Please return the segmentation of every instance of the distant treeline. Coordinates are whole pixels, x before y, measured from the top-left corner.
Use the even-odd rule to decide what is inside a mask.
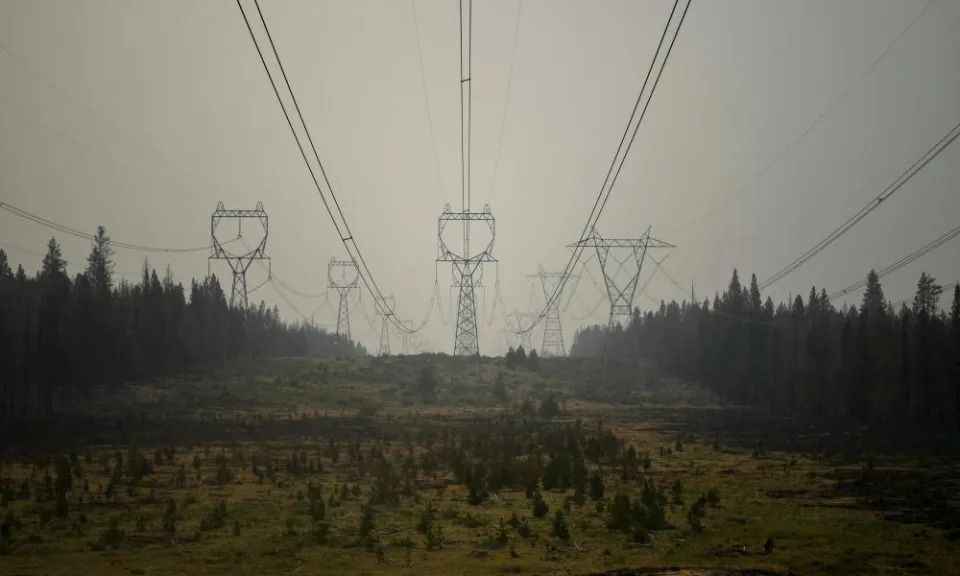
[[[0,249],[0,424],[11,419],[53,411],[55,394],[80,394],[96,386],[173,374],[189,368],[220,365],[234,358],[318,355],[354,356],[366,353],[361,346],[309,325],[281,321],[277,308],[267,308],[263,302],[247,310],[230,307],[216,277],[191,281],[189,296],[181,283],[174,282],[169,267],[161,280],[145,261],[139,284],[114,283],[111,242],[101,226],[94,240],[85,271],[70,279],[57,241],[51,238],[39,272],[30,279],[20,265],[14,274],[5,252]]]
[[[902,305],[898,308],[885,299],[877,274],[870,270],[861,306],[844,309],[834,308],[826,292],[812,288],[806,301],[801,296],[775,307],[770,297],[763,301],[754,275],[749,288],[741,286],[735,269],[727,291],[710,301],[661,304],[659,310],[635,314],[627,328],[589,327],[577,333],[570,353],[575,356],[599,356],[604,353],[645,355],[674,375],[700,381],[728,402],[768,407],[830,418],[845,418],[876,426],[914,426],[933,432],[957,433],[960,428],[960,285],[955,288],[949,312],[938,309],[942,289],[930,275],[922,274],[912,306]]]

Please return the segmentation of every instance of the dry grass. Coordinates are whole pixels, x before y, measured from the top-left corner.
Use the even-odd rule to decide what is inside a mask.
[[[683,398],[677,410],[690,410],[691,398],[702,404],[703,392],[652,384],[635,404],[579,398],[577,385],[590,378],[591,365],[582,361],[554,370],[547,361],[542,374],[508,373],[509,401],[497,402],[488,391],[498,369],[492,362],[464,371],[448,358],[292,360],[110,393],[72,409],[73,414],[116,413],[118,406],[130,413],[115,431],[66,430],[81,469],[68,495],[69,516],[56,518],[53,501],[37,501],[36,492],[47,472],[55,478],[54,466],[42,462],[52,452],[24,444],[5,452],[0,478],[15,493],[27,479],[31,496],[12,500],[0,513],[17,520],[0,558],[2,574],[273,574],[277,573],[374,574],[588,574],[624,569],[679,567],[673,574],[708,574],[699,569],[762,570],[780,574],[893,573],[939,574],[960,573],[960,544],[932,525],[891,522],[838,479],[861,471],[863,464],[796,453],[758,451],[717,441],[713,430],[676,426],[661,408],[665,397]],[[551,512],[545,519],[531,519],[531,503],[522,492],[504,492],[477,507],[467,504],[466,491],[444,470],[436,480],[419,478],[396,504],[377,507],[374,546],[359,541],[361,507],[372,493],[372,478],[357,479],[344,453],[336,464],[326,452],[329,437],[362,439],[365,450],[381,435],[392,439],[385,452],[396,463],[406,454],[401,434],[428,424],[440,428],[496,417],[522,418],[516,409],[523,398],[561,395],[567,408],[552,427],[580,421],[585,428],[608,428],[652,459],[648,477],[667,489],[676,481],[683,483],[684,504],[667,507],[668,529],[654,533],[649,544],[638,544],[605,528],[606,513],[599,513],[591,500],[565,514],[572,537],[568,543],[552,536],[552,517],[571,493],[544,493]],[[173,444],[174,462],[161,461],[133,487],[118,485],[112,499],[104,496],[118,450],[126,461],[132,443],[153,463],[153,450]],[[326,545],[313,541],[306,494],[308,480],[322,485],[330,531]],[[419,513],[431,502],[447,539],[442,549],[429,551],[416,528]],[[412,390],[419,370],[426,362],[439,364],[439,402],[424,405]],[[691,502],[712,488],[721,496],[719,506],[708,508],[703,532],[692,531],[685,517]],[[496,542],[498,524],[515,512],[530,519],[533,535],[525,539],[510,529],[508,544]],[[324,472],[295,476],[284,471],[283,462],[291,453],[303,453]],[[615,470],[604,470],[607,498],[620,492],[639,495],[639,481],[622,482]],[[168,501],[177,503],[176,535],[172,542],[162,526]],[[203,521],[219,501],[227,503],[224,526],[210,529]],[[343,485],[360,485],[360,494],[331,507],[328,499]],[[115,517],[123,534],[115,550],[101,539]],[[879,477],[886,469],[912,470],[918,463],[898,459],[870,471]],[[253,475],[269,459],[279,465],[275,482]],[[218,455],[226,459],[232,478],[227,484],[216,484]],[[186,485],[176,487],[180,465],[185,469]],[[775,543],[771,552],[763,551],[768,537]],[[186,431],[184,422],[206,421]]]

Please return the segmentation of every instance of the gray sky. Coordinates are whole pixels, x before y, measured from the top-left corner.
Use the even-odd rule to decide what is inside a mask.
[[[683,286],[695,279],[700,299],[726,287],[732,267],[765,280],[856,211],[960,120],[960,0],[694,1],[650,109],[599,226],[605,237],[636,237],[650,224],[654,235],[679,245],[663,265]],[[328,259],[345,256],[294,144],[234,1],[61,0],[0,0],[0,200],[72,227],[93,231],[101,223],[116,240],[171,248],[208,244],[209,216],[218,201],[242,209],[262,200],[271,218],[268,248],[276,275],[303,292],[323,291]],[[445,202],[460,205],[457,1],[416,0],[427,90],[437,146],[440,180],[431,141],[410,2],[262,0],[262,6],[323,161],[354,233],[383,292],[395,295],[398,316],[419,322],[429,301],[435,275],[436,220]],[[477,0],[474,7],[473,207],[489,203],[496,217],[500,283],[507,308],[528,309],[532,292],[527,273],[563,266],[603,180],[672,3],[666,1],[524,1],[508,103],[505,99],[518,2]],[[837,290],[907,254],[960,223],[960,144],[953,145],[844,238],[769,290],[775,302],[815,285]],[[883,280],[888,298],[910,298],[921,269],[945,283],[960,279],[960,239]],[[0,211],[0,242],[42,253],[51,231]],[[492,310],[495,273],[491,268],[479,295],[484,353],[505,350],[502,318]],[[564,316],[567,346],[578,324],[605,321],[607,306],[577,323],[603,296],[585,277]],[[446,322],[435,313],[422,336],[430,346],[452,351],[450,270],[438,269]],[[206,254],[150,255],[153,266],[171,265],[179,280],[207,273]],[[79,270],[90,247],[85,241],[58,234],[72,273]],[[378,336],[359,307],[351,318],[355,336],[375,351]],[[117,250],[117,272],[136,279],[144,254]],[[647,289],[653,300],[683,297],[675,286],[658,274]],[[266,285],[251,296],[278,303],[288,320],[296,316]],[[8,249],[32,274],[40,257]],[[310,315],[322,301],[293,297],[300,312]],[[335,325],[335,310],[323,306],[316,322]],[[373,302],[366,294],[362,304],[373,323]],[[222,261],[213,270],[223,279],[229,271]],[[505,103],[507,114],[503,139],[498,138]],[[647,309],[652,301],[638,294],[636,304]],[[266,276],[255,270],[251,287]],[[596,259],[588,265],[599,281]]]

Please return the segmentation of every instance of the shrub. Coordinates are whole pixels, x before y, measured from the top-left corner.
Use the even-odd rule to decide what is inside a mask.
[[[213,507],[201,521],[201,530],[209,530],[222,528],[225,524],[228,515],[225,501],[221,500]]]
[[[68,506],[66,496],[66,492],[64,488],[58,487],[56,491],[56,507],[55,511],[57,516],[62,518],[67,517],[68,513]]]
[[[498,526],[496,529],[495,538],[495,542],[501,545],[505,545],[509,540],[508,532],[507,527],[504,522],[502,516]]]
[[[232,473],[228,468],[226,458],[222,454],[217,457],[216,463],[217,461],[216,483],[220,485],[228,484],[232,479]]]
[[[116,517],[111,517],[108,526],[107,530],[102,533],[99,539],[99,543],[101,547],[109,547],[114,549],[118,549],[123,539],[123,533],[119,527],[119,519]]]
[[[498,372],[497,376],[493,385],[491,391],[495,399],[501,402],[505,402],[508,398],[506,385],[505,384],[503,372]]]
[[[562,540],[569,540],[570,536],[569,531],[563,514],[560,510],[556,511],[553,523],[553,531],[554,535]]]
[[[315,522],[307,534],[308,540],[314,544],[325,545],[329,542],[329,524],[325,522]]]
[[[435,399],[436,395],[437,381],[435,372],[436,368],[432,365],[428,365],[422,369],[417,381],[417,391],[425,401],[431,401]]]
[[[706,501],[710,506],[715,508],[719,506],[720,498],[716,488],[710,488],[706,495]]]
[[[323,499],[322,490],[320,485],[315,486],[311,483],[308,483],[308,497],[309,503],[308,508],[308,512],[312,519],[316,522],[324,520],[326,507]]]
[[[431,529],[426,532],[424,539],[425,545],[428,550],[442,549],[445,542],[445,536],[442,527],[438,524],[434,524]]]
[[[516,528],[517,533],[523,538],[529,538],[532,534],[532,530],[526,517],[521,517]]]
[[[361,508],[359,532],[359,535],[362,541],[368,544],[372,543],[375,539],[372,533],[375,528],[374,519],[375,521],[375,512],[371,505],[363,505]]]
[[[435,512],[433,508],[432,503],[428,503],[425,509],[421,513],[416,528],[417,532],[425,536],[432,528],[435,518]]]
[[[692,530],[696,532],[702,532],[704,528],[702,521],[706,514],[707,498],[703,495],[689,508],[687,515],[687,519]]]
[[[599,472],[595,472],[591,477],[589,487],[590,498],[595,501],[603,500],[605,488],[603,480]]]
[[[672,503],[678,505],[683,505],[683,500],[682,496],[683,488],[682,484],[680,480],[676,480],[672,486],[672,493],[673,499]]]
[[[549,507],[543,498],[541,493],[538,490],[534,495],[534,500],[532,510],[533,517],[539,519],[543,518],[549,513]]]
[[[556,398],[552,396],[546,398],[542,401],[538,410],[538,414],[543,418],[547,418],[547,419],[555,417],[559,415],[560,411]]]

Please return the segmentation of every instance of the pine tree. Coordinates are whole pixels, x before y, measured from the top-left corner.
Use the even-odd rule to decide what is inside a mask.
[[[112,275],[114,266],[112,261],[113,251],[110,244],[111,240],[107,235],[103,226],[98,226],[93,242],[93,247],[87,261],[86,275],[92,285],[97,298],[103,299],[108,296],[113,287]]]
[[[879,281],[879,277],[875,270],[871,269],[868,274],[866,288],[863,297],[861,312],[873,315],[879,314],[885,311],[887,306],[882,288]]]
[[[951,322],[955,329],[960,328],[960,283],[954,287],[954,293],[951,308]]]
[[[48,250],[42,261],[42,265],[40,274],[42,278],[62,277],[66,279],[66,261],[63,259],[60,247],[55,238],[51,238],[47,246]]]
[[[8,262],[8,257],[6,253],[3,249],[0,249],[0,279],[9,279],[13,278],[13,272]]]
[[[738,276],[738,272],[734,268],[732,277],[727,290],[727,312],[733,315],[739,315],[743,309],[743,297],[742,288]]]
[[[749,291],[749,306],[751,313],[758,314],[761,312],[763,304],[760,291],[758,285],[756,275],[752,273]]]
[[[913,306],[913,312],[916,314],[923,314],[929,317],[936,315],[939,305],[939,301],[942,291],[942,287],[936,282],[934,277],[922,272],[917,286],[917,292],[914,299]]]
[[[773,318],[775,310],[773,300],[768,296],[764,304],[763,308],[763,312],[764,316],[768,319]]]

